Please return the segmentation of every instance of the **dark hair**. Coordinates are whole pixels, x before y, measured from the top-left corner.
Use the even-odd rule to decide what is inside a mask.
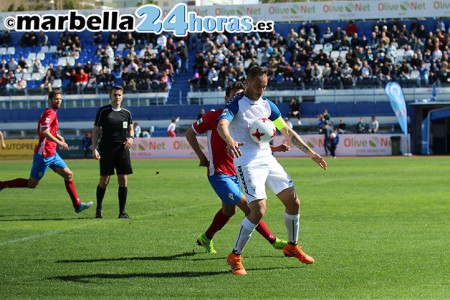
[[[61,94],[62,96],[62,91],[58,89],[53,89],[55,90],[50,91],[48,95],[48,100],[50,100],[54,98],[55,96],[56,95]]]
[[[122,86],[116,85],[111,87],[110,94],[115,90],[119,90],[123,92],[124,90],[124,88]]]
[[[267,68],[258,66],[253,66],[247,73],[247,79],[251,80],[258,76],[264,75],[268,73],[268,72]]]
[[[232,90],[234,90],[245,89],[245,88],[244,84],[240,81],[238,81],[236,82],[230,83],[227,87],[225,93],[226,98],[229,98],[230,95]]]

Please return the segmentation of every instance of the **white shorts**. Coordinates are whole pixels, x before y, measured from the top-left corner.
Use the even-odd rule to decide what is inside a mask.
[[[256,159],[250,162],[249,164],[241,166],[236,166],[237,174],[241,188],[245,195],[247,200],[249,203],[255,200],[267,199],[266,191],[265,187],[267,186],[275,195],[286,189],[294,186],[292,179],[289,176],[284,169],[274,157],[271,154],[270,156]]]

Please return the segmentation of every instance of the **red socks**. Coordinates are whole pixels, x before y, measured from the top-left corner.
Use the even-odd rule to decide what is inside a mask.
[[[207,238],[212,239],[215,234],[224,227],[226,223],[230,220],[230,217],[229,217],[224,214],[223,215],[222,207],[216,214],[210,226],[206,231],[205,234]]]
[[[66,189],[69,194],[73,204],[73,207],[76,208],[80,206],[80,201],[77,194],[75,186],[72,179],[69,181],[64,181],[65,183]]]
[[[271,243],[275,242],[276,238],[272,234],[268,227],[266,225],[263,220],[260,220],[257,227],[256,226],[256,231],[262,235],[265,239]]]
[[[0,182],[0,188],[24,188],[28,187],[28,179],[22,178],[17,178],[17,179],[6,181]]]

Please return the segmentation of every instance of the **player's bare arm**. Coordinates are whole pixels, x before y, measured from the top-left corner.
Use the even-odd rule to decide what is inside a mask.
[[[100,131],[100,127],[98,126],[94,126],[92,132],[92,141],[93,157],[97,160],[101,159],[100,158],[100,155],[98,151],[97,146]]]
[[[198,142],[196,133],[195,132],[192,128],[193,127],[189,127],[186,132],[185,135],[188,142],[198,157],[200,161],[199,164],[200,167],[208,167],[209,165],[209,161],[208,159],[201,149],[201,148]]]
[[[6,149],[6,145],[4,141],[4,137],[2,132],[0,130],[0,142],[2,149]]]
[[[66,144],[64,140],[65,139],[61,140],[57,137],[59,136],[55,136],[51,134],[48,128],[42,128],[41,130],[41,134],[48,140],[55,142],[58,145],[64,150],[67,150],[68,148],[67,142]]]
[[[230,123],[227,119],[222,119],[218,121],[217,131],[222,139],[226,142],[228,150],[233,157],[240,157],[242,154],[240,150],[239,146],[243,145],[243,143],[236,142],[230,135],[228,127]]]
[[[319,164],[319,166],[324,170],[328,169],[327,168],[327,164],[323,158],[318,154],[312,150],[296,132],[292,129],[286,126],[281,131],[285,138],[294,146],[298,148],[304,152],[306,154],[314,161]]]
[[[282,143],[283,144],[281,144],[277,146],[270,146],[272,152],[286,152],[290,150],[290,146]]]

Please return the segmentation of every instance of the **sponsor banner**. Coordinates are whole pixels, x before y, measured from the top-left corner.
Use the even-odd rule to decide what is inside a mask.
[[[391,106],[393,110],[396,115],[397,119],[404,134],[407,138],[407,130],[408,132],[407,123],[407,113],[405,100],[403,92],[401,86],[397,82],[391,81],[385,87],[385,91],[390,101]]]
[[[161,137],[163,138],[135,138],[131,150],[131,157],[134,158],[195,158],[197,157],[195,153],[187,141],[185,137],[181,137],[171,138]],[[198,139],[201,148],[206,154],[208,151],[206,136],[199,136]]]
[[[16,156],[32,157],[35,148],[38,143],[38,139],[25,139],[21,140],[15,139],[5,139],[6,149],[1,149],[0,147],[0,157],[18,157]]]
[[[82,143],[82,139],[67,139],[64,141],[68,144],[68,148],[67,150],[63,150],[62,148],[58,146],[57,149],[58,154],[64,159],[85,158],[93,158],[92,154],[92,150],[88,150],[85,157],[83,146]]]
[[[141,158],[198,158],[184,137],[172,138],[135,138],[131,153],[132,159]],[[340,134],[340,142],[337,147],[336,156],[379,156],[392,155],[391,137],[399,135],[383,134]],[[301,138],[315,151],[321,155],[325,155],[324,144],[324,139],[323,135],[305,135]],[[292,148],[289,152],[277,153],[275,155],[280,157],[297,156],[306,156],[302,151],[297,148]],[[208,151],[206,136],[199,136],[198,139],[202,149],[206,154]],[[401,137],[400,149],[402,153],[406,153],[406,147],[405,136]],[[278,145],[285,141],[283,136],[276,136],[274,140],[274,145]]]
[[[338,156],[381,156],[392,155],[391,137],[400,135],[384,134],[339,134],[339,144],[337,145],[336,154]],[[320,155],[325,155],[324,140],[324,135],[305,135],[301,137],[308,145],[312,149]],[[302,151],[297,148],[291,148],[290,151],[282,153],[275,153],[275,156],[307,156]],[[405,137],[401,135],[400,147],[401,153],[406,153],[406,144]],[[283,142],[287,144],[283,136],[277,136],[274,141],[274,145],[277,145]]]
[[[394,16],[397,18],[446,17],[450,15],[450,0],[374,0],[370,1],[342,1],[274,3],[251,5],[222,5],[200,6],[187,6],[187,12],[196,12],[196,17],[215,17],[219,16],[234,17],[250,17],[254,21],[270,20],[276,22],[295,22],[329,20],[374,19],[379,19],[383,18],[390,19]],[[128,31],[133,31],[143,20],[147,23],[153,20],[150,15],[137,14],[138,8],[122,8],[113,12],[117,15],[107,17],[112,19],[111,23],[117,24],[126,23]],[[9,17],[23,14],[23,12],[2,12],[0,16],[0,30],[7,30],[5,23],[11,28],[16,20]],[[97,15],[90,23],[98,23],[105,10],[78,10],[77,14],[86,16]],[[39,22],[36,18],[48,15],[50,11],[33,11],[33,15],[29,15],[28,22]],[[166,16],[171,12],[172,6],[160,6],[162,18]],[[51,11],[52,15],[67,15],[67,11]]]

